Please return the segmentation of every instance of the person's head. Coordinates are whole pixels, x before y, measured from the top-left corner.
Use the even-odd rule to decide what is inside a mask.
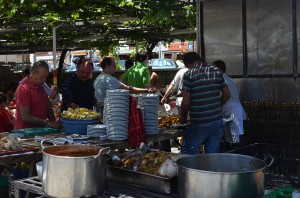
[[[133,60],[129,59],[130,60],[126,60],[125,63],[125,68],[126,70],[133,66],[134,64]]]
[[[92,77],[93,67],[93,62],[89,60],[82,58],[79,60],[78,60],[76,68],[77,68],[75,74],[76,72],[76,74],[80,81],[85,82],[91,78]]]
[[[5,109],[7,101],[7,97],[1,92],[0,93],[0,107],[4,107]]]
[[[30,76],[30,78],[33,84],[37,86],[41,86],[46,80],[49,74],[49,68],[48,64],[44,61],[38,61],[34,63],[31,69]]]
[[[183,62],[184,64],[187,68],[191,68],[195,67],[195,65],[199,62],[201,62],[201,58],[199,54],[195,52],[187,52],[189,53],[185,53],[183,58]]]
[[[220,70],[221,70],[221,72],[225,73],[226,71],[226,65],[224,61],[220,60],[217,60],[213,62],[212,65],[216,67]]]
[[[148,56],[146,52],[141,52],[137,53],[135,57],[135,61],[140,62],[142,62],[147,63],[148,61]]]
[[[105,73],[111,74],[115,73],[117,69],[116,65],[115,58],[111,56],[107,56],[103,58],[100,64],[102,68]]]

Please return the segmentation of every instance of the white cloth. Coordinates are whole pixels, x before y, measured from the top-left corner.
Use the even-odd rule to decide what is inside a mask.
[[[189,69],[187,68],[183,68],[179,70],[176,74],[174,78],[171,83],[173,85],[177,95],[181,94],[182,87],[183,81],[183,77],[184,73]],[[177,97],[176,100],[176,106],[181,106],[182,98],[183,97]]]
[[[104,100],[106,97],[106,91],[109,90],[113,89],[117,89],[122,85],[121,82],[111,75],[103,72],[95,79],[94,83],[95,95],[98,101],[104,101]]]
[[[225,116],[225,118],[228,118],[232,116],[233,114],[234,119],[231,124],[231,128],[232,132],[237,133],[241,135],[244,134],[243,125],[243,120],[246,120],[246,114],[243,107],[240,102],[239,97],[239,93],[237,88],[234,82],[228,75],[224,73],[223,76],[226,83],[230,91],[231,95],[231,96],[224,106],[223,107],[223,113]]]

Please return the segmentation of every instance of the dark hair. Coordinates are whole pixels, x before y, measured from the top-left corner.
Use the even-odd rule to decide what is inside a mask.
[[[48,71],[49,71],[49,67],[47,63],[44,61],[38,61],[34,63],[31,69],[31,73],[38,73],[40,68],[43,68],[47,70]]]
[[[1,105],[4,101],[6,103],[7,102],[7,98],[1,91],[0,93],[0,103]]]
[[[218,68],[220,69],[218,70],[221,70],[224,74],[226,71],[226,65],[224,61],[220,60],[217,60],[213,62],[212,65]]]
[[[94,66],[93,62],[89,59],[87,59],[83,56],[79,57],[76,57],[76,60],[73,59],[73,63],[77,64],[76,65],[76,69],[78,70],[79,66],[83,64],[87,63],[91,64],[92,70],[94,70]]]
[[[104,71],[104,68],[105,70],[106,65],[111,65],[113,61],[115,61],[113,57],[111,56],[107,56],[103,58],[100,64],[100,65]]]
[[[148,57],[147,53],[145,52],[140,52],[136,54],[135,59],[137,62],[144,62]]]
[[[201,61],[201,58],[199,54],[195,52],[187,52],[189,53],[185,53],[183,59],[183,63],[184,61],[185,66],[192,64],[196,61],[198,60]]]
[[[134,65],[134,64],[133,60],[129,59],[130,60],[126,60],[125,63],[125,69],[128,69]]]

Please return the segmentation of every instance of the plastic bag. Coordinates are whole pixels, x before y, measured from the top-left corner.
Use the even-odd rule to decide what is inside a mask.
[[[158,173],[159,175],[171,178],[177,175],[177,170],[178,168],[175,161],[181,156],[179,155],[177,156],[173,156],[168,158],[160,167],[158,171]]]
[[[234,114],[231,114],[231,116],[226,118],[223,118],[224,128],[225,141],[229,143],[238,143],[240,141],[239,138],[239,132],[236,130],[235,129],[234,125],[236,124],[237,120],[235,118]]]

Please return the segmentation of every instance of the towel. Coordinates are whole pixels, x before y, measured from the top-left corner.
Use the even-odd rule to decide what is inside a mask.
[[[137,101],[135,97],[131,96],[129,96],[130,100],[129,116],[128,133],[128,143],[133,147],[139,147],[141,142],[146,143],[147,143],[147,138],[143,121],[141,109],[137,108]]]

